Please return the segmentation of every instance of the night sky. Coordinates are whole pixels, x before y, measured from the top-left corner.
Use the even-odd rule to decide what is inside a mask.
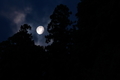
[[[0,42],[4,41],[8,39],[8,37],[10,37],[17,32],[18,32],[19,29],[21,25],[25,24],[29,24],[32,28],[31,32],[29,32],[33,34],[33,38],[35,42],[36,46],[37,45],[45,46],[46,45],[44,36],[48,34],[46,30],[47,26],[50,21],[50,18],[49,18],[52,13],[54,9],[57,5],[62,4],[67,5],[67,8],[68,6],[71,12],[72,10],[72,16],[70,18],[71,20],[75,20],[75,14],[77,11],[77,3],[81,0],[0,0]],[[35,28],[41,25],[44,26],[45,30],[45,31],[42,35],[38,35],[35,30],[37,29]]]

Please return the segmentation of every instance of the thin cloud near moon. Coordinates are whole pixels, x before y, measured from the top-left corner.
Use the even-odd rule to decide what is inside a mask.
[[[4,16],[4,17],[12,22],[10,25],[13,26],[14,25],[16,26],[12,27],[13,34],[14,33],[18,32],[18,31],[21,25],[25,24],[26,22],[27,24],[26,19],[26,15],[30,13],[32,9],[33,8],[27,7],[25,7],[24,10],[19,10],[16,8],[9,8],[9,11],[2,11],[1,10],[0,15]]]
[[[10,21],[11,23],[9,25],[11,29],[12,33],[11,31],[11,37],[13,33],[14,34],[19,31],[21,25],[26,24],[30,25],[32,27],[31,31],[28,32],[32,33],[35,44],[43,46],[49,45],[45,41],[45,36],[49,34],[46,29],[47,29],[47,26],[50,21],[51,21],[49,17],[50,17],[50,16],[53,12],[55,7],[59,4],[66,2],[68,0],[64,1],[66,0],[41,0],[43,1],[35,0],[37,1],[31,0],[27,0],[23,1],[25,0],[20,1],[12,0],[8,1],[8,3],[6,3],[6,0],[1,0],[0,6],[3,7],[0,10],[0,16],[1,16]],[[43,25],[44,27],[44,33],[42,35],[38,35],[36,32],[36,27],[40,25]],[[51,2],[54,1],[55,3],[55,4]],[[50,44],[53,42],[52,39]],[[7,5],[2,5],[2,4],[6,4]],[[45,2],[47,1],[48,3]],[[9,37],[8,35],[7,37]],[[48,4],[49,3],[51,4]]]

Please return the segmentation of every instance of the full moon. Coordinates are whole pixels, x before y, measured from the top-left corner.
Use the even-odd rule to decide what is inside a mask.
[[[43,26],[39,26],[36,28],[36,32],[39,34],[42,34],[44,31],[44,27]]]

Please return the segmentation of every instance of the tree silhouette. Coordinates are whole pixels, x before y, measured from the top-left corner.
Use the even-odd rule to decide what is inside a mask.
[[[51,65],[52,63],[51,69],[52,67],[54,68],[50,70],[52,70],[53,74],[53,75],[51,76],[55,78],[56,75],[56,80],[59,76],[60,77],[64,75],[65,74],[61,72],[63,71],[66,72],[65,69],[66,62],[68,58],[68,52],[67,50],[70,37],[69,32],[69,30],[67,28],[68,26],[72,24],[72,23],[69,19],[69,17],[71,13],[69,10],[69,8],[65,5],[61,4],[59,5],[55,8],[55,9],[53,13],[50,17],[51,21],[48,25],[48,28],[47,29],[49,33],[46,37],[45,35],[46,39],[46,42],[49,43],[51,39],[52,41],[53,39],[53,43],[46,48],[48,52],[51,56],[51,63],[52,61]]]
[[[78,51],[79,56],[80,58],[81,64],[83,68],[81,68],[83,71],[82,75],[83,74],[89,77],[86,79],[99,79],[101,76],[101,79],[110,78],[107,76],[119,75],[114,72],[111,71],[117,70],[113,67],[114,63],[117,65],[116,62],[119,62],[119,60],[115,55],[119,55],[118,45],[119,45],[118,37],[117,37],[119,33],[117,24],[118,26],[119,24],[117,19],[119,18],[118,5],[117,1],[111,1],[113,0],[108,1],[102,0],[95,0],[91,1],[87,0],[82,0],[82,2],[78,4],[78,8],[77,6],[78,11],[76,15],[77,19],[78,17],[77,26],[80,29],[75,33],[80,36],[79,37],[75,37],[75,43],[76,49],[74,50]],[[115,61],[115,56],[117,58]],[[120,70],[118,68],[116,69]],[[114,57],[112,57],[113,55]],[[117,59],[118,61],[116,61]],[[115,66],[117,67],[119,66]],[[112,40],[113,39],[115,40]]]
[[[78,3],[77,8],[77,14],[76,12],[77,21],[76,26],[72,24],[73,23],[69,18],[69,17],[71,13],[66,5],[61,4],[57,6],[54,10],[53,14],[50,17],[51,21],[48,25],[48,26],[47,30],[49,34],[45,36],[46,40],[46,43],[51,43],[51,41],[53,41],[51,45],[46,46],[45,48],[41,46],[37,46],[34,44],[34,40],[32,38],[32,34],[28,33],[28,30],[31,30],[31,26],[25,24],[21,26],[19,32],[16,33],[12,36],[7,39],[7,40],[0,43],[0,79],[15,79],[20,80],[24,78],[29,79],[39,79],[43,80],[50,79],[59,80],[64,79],[62,78],[77,80],[75,79],[86,80],[94,80],[115,79],[112,77],[114,77],[118,78],[119,76],[120,69],[119,68],[120,61],[119,56],[120,58],[120,52],[119,47],[120,45],[119,40],[120,42],[119,35],[119,14],[119,2],[111,0],[110,1],[100,0],[95,0],[91,1],[87,0],[80,0],[82,1]],[[68,28],[72,25],[71,24],[73,25],[73,30]]]
[[[20,32],[18,32],[8,39],[11,43],[11,44],[15,44],[19,46],[25,47],[28,46],[33,46],[34,45],[34,41],[32,39],[32,34],[30,34],[29,35],[28,30],[31,30],[31,27],[29,25],[25,24],[22,26],[21,26],[20,30],[18,31]]]
[[[8,79],[19,79],[21,80],[22,78],[31,79],[42,79],[42,74],[47,71],[44,70],[46,70],[45,68],[47,64],[47,58],[48,56],[46,55],[44,50],[42,46],[38,46],[34,45],[34,41],[32,39],[32,34],[27,33],[29,32],[27,31],[31,29],[31,27],[29,25],[25,24],[21,26],[19,32],[18,32],[11,37],[7,39],[9,40],[4,41],[1,43],[0,44],[0,58],[1,56],[0,64],[1,62],[0,73],[1,73],[0,78],[3,79],[1,78]]]

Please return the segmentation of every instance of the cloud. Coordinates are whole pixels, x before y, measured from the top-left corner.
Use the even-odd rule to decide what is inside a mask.
[[[18,26],[19,26],[24,23],[26,22],[26,15],[31,12],[32,9],[28,7],[23,10],[25,11],[14,11],[12,14],[13,18],[11,20]]]
[[[47,30],[47,26],[50,21],[49,17],[52,13],[54,9],[58,4],[62,3],[63,0],[39,0],[41,1],[37,0],[19,0],[21,1],[15,0],[0,0],[0,16],[3,16],[4,17],[12,23],[9,24],[9,28],[10,27],[12,31],[11,33],[14,34],[18,31],[21,25],[25,24],[29,24],[32,28],[32,30],[30,32],[32,33],[33,37],[34,40],[36,45],[40,45],[44,46],[48,44],[45,43],[45,35],[49,34],[48,33]],[[36,32],[36,27],[41,25],[44,26],[45,30],[45,31],[42,35],[38,35]]]
[[[47,30],[47,26],[50,21],[49,17],[50,13],[50,11],[48,14],[47,10],[44,15],[38,15],[34,9],[32,13],[32,8],[28,7],[25,7],[23,10],[15,8],[10,8],[9,11],[3,11],[2,14],[4,17],[8,19],[12,22],[11,25],[12,32],[13,34],[19,31],[21,25],[25,24],[29,24],[32,28],[33,29],[29,32],[32,33],[33,37],[34,40],[36,45],[46,46],[47,45],[45,41],[45,35],[49,34],[48,33]],[[41,25],[44,26],[45,30],[43,34],[42,35],[38,35],[36,32],[36,28]]]
[[[9,8],[9,10],[5,11],[1,11],[0,14],[1,15],[5,17],[7,19],[13,23],[9,24],[11,25],[11,28],[13,32],[14,33],[18,32],[19,29],[21,25],[25,24],[27,22],[26,19],[26,15],[30,13],[30,12],[33,10],[29,7],[24,8],[24,10],[22,10],[12,7],[14,8]]]
[[[14,11],[16,12],[13,13],[14,17],[12,21],[17,25],[19,25],[25,21],[25,18],[26,14],[19,12]]]

